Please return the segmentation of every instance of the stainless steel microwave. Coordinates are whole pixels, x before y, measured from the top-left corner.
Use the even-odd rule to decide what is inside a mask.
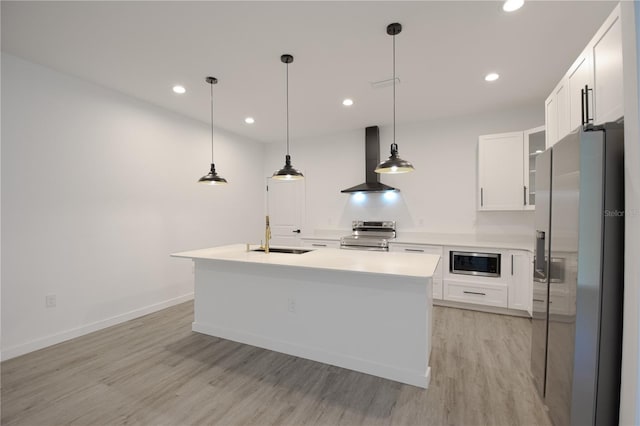
[[[459,274],[480,276],[493,277],[500,277],[501,269],[501,255],[494,253],[463,252],[461,251],[450,251],[450,272],[453,274]]]

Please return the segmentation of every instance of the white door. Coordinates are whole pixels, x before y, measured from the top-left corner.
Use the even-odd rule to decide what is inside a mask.
[[[618,6],[607,22],[600,31],[604,31],[600,37],[596,36],[596,40],[593,46],[594,94],[593,92],[595,107],[595,125],[616,120],[623,116],[623,103],[624,95],[623,91],[622,60],[622,43],[621,26]]]
[[[533,280],[532,267],[533,260],[531,253],[524,251],[512,251],[509,258],[504,259],[510,261],[510,264],[503,263],[503,270],[510,274],[510,281],[508,295],[508,307],[511,309],[525,310],[531,315],[531,311],[533,295],[532,290],[532,278]]]
[[[270,218],[270,222],[272,237],[270,244],[274,246],[278,245],[293,246],[301,246],[301,233],[304,215],[305,193],[305,180],[300,180],[286,181],[269,178],[267,178],[267,214]]]
[[[479,148],[478,180],[479,184],[478,205],[478,210],[523,210],[525,205],[525,190],[523,182],[523,132],[510,133],[479,136]]]
[[[577,129],[582,125],[583,116],[586,110],[583,113],[583,97],[582,92],[587,85],[591,90],[593,87],[593,75],[591,65],[592,61],[589,49],[586,49],[574,63],[568,74],[569,97],[570,131]],[[588,107],[589,115],[593,117],[593,95],[590,91],[588,94]]]

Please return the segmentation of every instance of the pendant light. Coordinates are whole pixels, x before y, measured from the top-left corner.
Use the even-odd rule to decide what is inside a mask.
[[[400,158],[398,155],[398,147],[396,143],[396,82],[395,59],[395,36],[401,32],[402,28],[401,24],[397,23],[392,23],[387,26],[387,34],[392,36],[393,40],[393,122],[393,141],[390,150],[391,155],[387,160],[380,163],[375,170],[376,173],[394,174],[405,173],[414,171],[413,165],[409,162]]]
[[[213,85],[217,84],[218,81],[217,78],[208,76],[210,77],[206,77],[205,81],[210,84],[211,90],[211,151],[212,157],[211,164],[211,168],[208,174],[200,178],[198,182],[210,185],[220,185],[227,184],[227,180],[217,174],[215,170],[213,155],[214,126],[213,115],[214,110],[213,91]]]
[[[299,180],[304,178],[304,175],[299,171],[294,168],[291,164],[291,159],[289,153],[289,104],[288,81],[289,83],[288,74],[288,65],[293,62],[293,56],[288,54],[283,54],[281,57],[281,61],[286,64],[286,149],[285,164],[283,168],[274,172],[272,176],[273,179],[284,180]]]

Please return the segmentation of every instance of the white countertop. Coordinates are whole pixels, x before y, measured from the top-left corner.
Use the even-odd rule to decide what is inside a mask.
[[[512,249],[532,251],[534,243],[533,236],[505,235],[453,234],[444,234],[409,232],[404,232],[398,231],[396,238],[389,243],[416,244],[474,247]],[[325,231],[315,233],[311,235],[304,235],[301,239],[310,240],[339,240],[341,236],[349,235],[352,231],[348,230],[341,231],[333,230],[331,232]]]
[[[440,257],[435,255],[347,250],[325,248],[314,250],[304,254],[269,253],[246,251],[246,244],[236,244],[170,254],[174,257],[187,258],[198,260],[209,260],[263,264],[282,266],[307,268],[336,270],[362,273],[412,277],[431,277],[436,269]],[[254,244],[253,249],[258,248]]]

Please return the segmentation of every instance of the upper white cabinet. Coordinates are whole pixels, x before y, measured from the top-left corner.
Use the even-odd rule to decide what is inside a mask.
[[[545,117],[547,130],[546,135],[547,140],[546,145],[550,146],[557,141],[561,139],[569,133],[570,129],[569,113],[568,109],[569,101],[569,97],[568,80],[565,78],[558,83],[545,102]]]
[[[600,124],[619,119],[624,115],[623,102],[622,39],[620,11],[620,5],[617,6],[545,101],[545,122],[547,130],[546,145],[550,147],[569,133],[586,124]]]
[[[605,23],[596,34],[590,46],[590,50],[593,58],[593,102],[594,106],[593,117],[595,124],[599,124],[616,120],[624,115],[623,106],[623,74],[622,51],[622,37],[620,13],[620,5],[618,5]]]
[[[534,208],[535,202],[535,163],[537,155],[545,149],[545,126],[535,128],[526,131],[479,136],[478,149],[478,210],[486,211],[507,210],[529,210]]]
[[[530,210],[535,210],[535,200],[536,190],[535,186],[536,162],[538,155],[545,150],[545,126],[541,126],[523,132],[524,152],[524,182],[526,197],[526,202],[525,209]]]
[[[506,133],[480,136],[478,148],[479,161],[478,166],[478,194],[478,210],[521,210],[524,205],[524,183],[523,178],[524,170],[523,157],[524,153],[522,132]]]
[[[569,120],[569,130],[576,129],[582,125],[584,120],[586,120],[585,115],[588,111],[592,115],[593,107],[593,96],[587,98],[583,95],[585,88],[593,88],[593,74],[592,69],[593,65],[593,61],[591,53],[589,49],[585,49],[572,66],[567,74],[569,102],[568,108]],[[587,106],[583,103],[587,101]]]

